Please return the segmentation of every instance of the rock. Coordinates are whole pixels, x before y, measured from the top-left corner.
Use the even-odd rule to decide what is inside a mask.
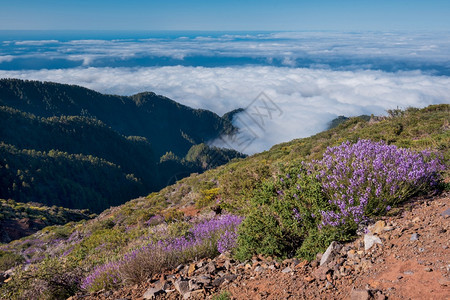
[[[370,298],[370,296],[369,291],[361,289],[353,289],[351,292],[350,299],[353,300],[369,300]]]
[[[412,221],[414,223],[416,223],[420,221],[420,218],[419,217],[415,217]]]
[[[227,279],[224,277],[218,277],[220,278],[216,278],[212,283],[213,286],[218,287],[221,285],[222,285],[222,283]]]
[[[378,300],[385,300],[386,298],[386,296],[381,293],[383,292],[379,291],[378,291],[375,296],[376,296],[375,299]]]
[[[154,283],[154,288],[157,289],[165,290],[169,288],[169,285],[167,281],[163,280],[159,280]]]
[[[226,251],[226,252],[220,254],[217,259],[220,260],[225,260],[230,258],[231,256],[230,252]]]
[[[428,272],[432,272],[433,270],[431,268],[427,267],[423,269],[425,270],[423,271]]]
[[[196,278],[195,278],[197,282],[201,283],[205,285],[209,285],[211,282],[211,277],[206,275],[201,275],[203,276],[200,276]]]
[[[440,278],[438,282],[441,286],[450,286],[450,279],[448,279],[444,277],[442,278]]]
[[[226,270],[230,270],[230,269],[232,265],[232,264],[231,260],[227,259],[224,264],[224,266]]]
[[[261,266],[257,266],[255,269],[255,272],[263,272],[264,270],[265,269]]]
[[[175,288],[180,294],[185,299],[189,298],[190,292],[189,281],[185,279],[179,279],[174,282],[174,286]]]
[[[303,262],[298,263],[295,267],[295,269],[300,269],[308,265],[308,261],[306,260],[301,261]]]
[[[215,266],[214,262],[210,261],[212,262],[209,262],[206,266],[206,270],[209,274],[213,274],[216,270],[216,266]]]
[[[190,278],[194,273],[196,269],[196,265],[195,263],[191,263],[189,266],[188,271],[187,273]]]
[[[447,209],[441,213],[441,216],[446,217],[450,216],[450,208]]]
[[[311,276],[307,276],[303,279],[309,283],[313,282],[315,279],[315,278]]]
[[[413,233],[411,236],[410,241],[417,241],[418,240],[420,235],[417,233]]]
[[[369,229],[372,234],[376,234],[378,235],[382,233],[386,224],[384,221],[380,220],[381,221],[377,221],[373,226],[369,226]]]
[[[412,275],[415,273],[412,271],[406,271],[404,272],[403,273],[403,274],[408,275]]]
[[[290,267],[287,267],[285,268],[280,272],[285,273],[289,273],[293,271]]]
[[[192,291],[197,290],[201,288],[199,284],[196,284],[198,283],[194,280],[193,279],[189,280],[189,290]]]
[[[341,248],[341,247],[337,242],[333,241],[329,246],[325,252],[322,256],[320,260],[320,266],[321,266],[330,262],[337,256]]]
[[[365,251],[369,250],[374,244],[381,244],[382,246],[382,242],[381,239],[377,236],[369,234],[365,234],[364,237],[364,247]]]
[[[233,275],[226,275],[224,276],[225,280],[229,281],[230,282],[234,281],[239,276],[235,275],[231,274]]]
[[[394,227],[392,226],[385,226],[383,230],[386,231],[390,231],[394,230]]]
[[[319,264],[317,260],[315,260],[311,262],[311,267],[314,268],[318,267]]]
[[[347,252],[347,256],[349,259],[353,259],[357,257],[357,253],[356,250],[352,249]]]
[[[165,291],[161,289],[155,288],[150,288],[144,293],[143,298],[146,299],[152,299],[159,295],[165,294]]]
[[[326,275],[330,270],[331,269],[326,266],[327,265],[323,265],[316,269],[312,274],[315,278],[322,281],[326,280]]]

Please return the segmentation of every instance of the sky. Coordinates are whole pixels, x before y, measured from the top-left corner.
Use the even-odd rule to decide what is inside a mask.
[[[179,0],[154,1],[150,0],[38,0],[0,0],[0,30],[215,30],[229,31],[234,30],[392,30],[450,30],[450,1],[446,0],[338,0],[318,0],[314,1],[292,0],[229,0],[225,1]]]

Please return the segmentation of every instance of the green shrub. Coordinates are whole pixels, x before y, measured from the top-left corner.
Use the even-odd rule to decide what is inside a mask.
[[[12,252],[0,251],[0,272],[5,271],[13,267],[18,264],[20,264],[24,260],[22,256],[18,254]]]
[[[210,189],[202,190],[201,192],[202,196],[198,201],[197,199],[196,206],[198,208],[202,208],[210,205],[214,203],[215,199],[216,200],[220,190],[219,188],[212,188]]]
[[[220,294],[217,294],[212,297],[212,300],[227,300],[231,299],[231,294],[227,291],[224,291],[220,292]]]
[[[78,291],[81,280],[81,271],[73,266],[68,265],[58,258],[46,258],[38,265],[33,265],[27,270],[17,270],[11,281],[7,283],[0,288],[0,299],[27,299],[50,300],[66,299]]]
[[[320,219],[320,211],[326,209],[328,204],[321,191],[321,187],[315,176],[308,174],[301,166],[287,168],[284,171],[285,175],[276,180],[270,179],[263,182],[250,200],[250,207],[246,218],[239,229],[238,246],[236,253],[237,258],[241,260],[248,259],[254,254],[259,254],[281,256],[293,256],[306,240],[310,249],[316,252],[323,249],[323,242],[315,245],[310,241],[314,239]]]

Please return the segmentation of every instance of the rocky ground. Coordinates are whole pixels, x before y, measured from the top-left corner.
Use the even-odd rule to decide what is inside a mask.
[[[212,260],[202,260],[156,276],[144,284],[127,287],[117,291],[102,291],[92,295],[76,295],[71,299],[209,299],[223,291],[228,291],[232,299],[415,299],[450,299],[450,247],[449,243],[450,223],[450,198],[448,193],[439,196],[415,198],[402,206],[398,214],[392,217],[386,217],[369,226],[355,242],[342,245],[333,242],[326,252],[318,255],[317,259],[311,262],[290,259],[282,261],[276,261],[269,257],[255,257],[250,261],[242,263],[236,262],[226,255],[222,255]]]

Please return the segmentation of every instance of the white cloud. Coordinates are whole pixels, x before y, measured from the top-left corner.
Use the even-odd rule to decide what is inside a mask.
[[[22,41],[18,41],[14,42],[16,45],[25,46],[40,46],[50,44],[57,44],[60,42],[57,40],[26,40]]]
[[[440,103],[450,103],[450,77],[425,75],[419,71],[390,73],[379,71],[337,71],[322,69],[313,69],[253,66],[218,68],[190,67],[174,66],[176,67],[144,68],[86,68],[51,70],[0,71],[0,78],[10,77],[81,85],[101,92],[128,95],[145,91],[152,91],[166,96],[191,107],[208,109],[220,114],[241,107],[247,107],[262,91],[281,109],[282,115],[274,114],[271,119],[265,118],[264,126],[258,126],[257,122],[247,119],[245,129],[249,128],[258,136],[244,151],[248,154],[268,149],[274,144],[308,136],[325,129],[327,122],[339,115],[384,114],[386,109],[411,106],[420,107]],[[233,146],[238,150],[243,150],[236,142]],[[245,115],[241,115],[241,119],[245,121]]]
[[[10,55],[0,55],[0,63],[5,62],[9,62],[13,60],[14,58],[14,56]]]
[[[358,32],[354,33],[336,32],[281,32],[277,33],[251,34],[241,35],[220,34],[186,37],[155,37],[147,39],[79,40],[57,42],[56,40],[35,40],[14,41],[18,48],[10,47],[4,50],[4,55],[45,57],[47,59],[63,59],[73,57],[90,57],[82,60],[85,66],[114,66],[114,61],[119,61],[119,66],[125,66],[121,61],[126,59],[163,57],[178,60],[184,60],[188,57],[245,58],[259,64],[278,64],[278,66],[330,66],[334,68],[358,69],[370,67],[383,70],[387,65],[393,65],[405,70],[420,69],[425,66],[444,68],[448,74],[450,67],[450,43],[447,32],[425,32],[421,33],[395,32]],[[194,60],[187,63],[195,66],[203,64],[204,60]],[[135,61],[127,66],[137,66]],[[50,47],[46,47],[47,44],[57,44]]]

